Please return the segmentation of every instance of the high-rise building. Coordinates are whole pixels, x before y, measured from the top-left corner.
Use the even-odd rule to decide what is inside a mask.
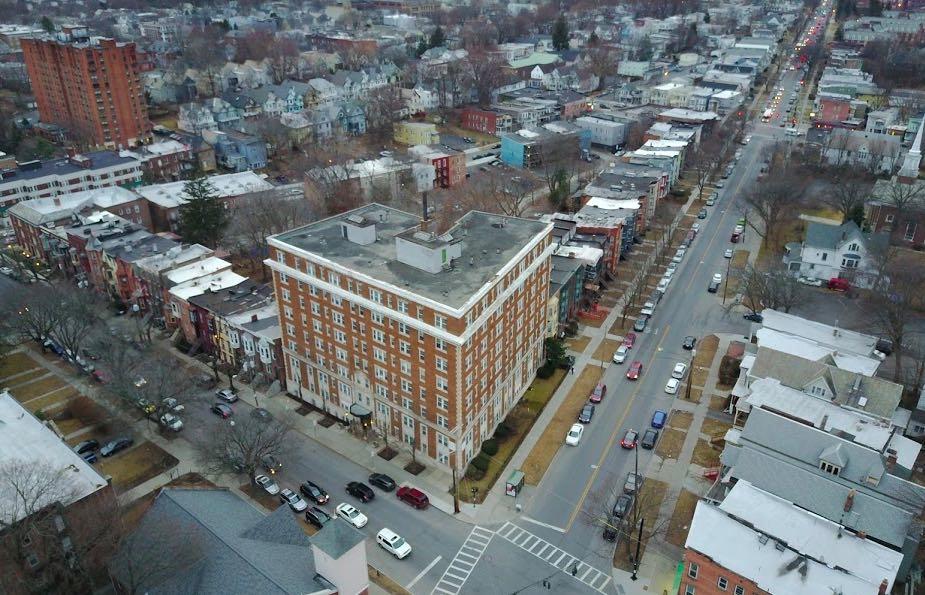
[[[549,287],[550,256],[554,246],[549,223],[470,211],[443,234],[427,231],[415,215],[378,204],[369,205],[268,238],[272,253],[266,262],[273,271],[289,393],[340,418],[370,425],[439,464],[462,470],[525,392],[544,356],[544,324]]]
[[[150,139],[151,133],[134,43],[123,43],[110,39],[90,36],[85,28],[66,28],[52,36],[25,38],[21,40],[21,46],[42,122],[58,124],[64,127],[76,138],[94,145],[115,148],[125,148]]]

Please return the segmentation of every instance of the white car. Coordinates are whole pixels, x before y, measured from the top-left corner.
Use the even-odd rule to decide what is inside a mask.
[[[580,442],[583,433],[584,425],[580,423],[574,423],[571,427],[566,437],[565,441],[567,445],[574,446],[578,446]]]
[[[4,266],[0,268],[0,273],[7,276],[12,276],[14,272],[12,268]]]
[[[799,282],[806,285],[816,287],[820,287],[823,285],[823,281],[820,279],[809,277],[804,276],[800,276],[798,279]]]
[[[305,500],[298,494],[287,488],[282,490],[279,494],[282,502],[289,505],[290,508],[295,512],[302,512],[306,510],[308,506]]]
[[[412,548],[405,540],[396,533],[387,528],[383,528],[377,535],[376,539],[377,543],[387,551],[392,554],[398,559],[402,559],[411,554]]]
[[[270,495],[275,495],[280,492],[280,488],[277,483],[266,475],[261,474],[254,477],[254,482]]]
[[[726,249],[724,252],[724,258],[725,258],[729,259],[733,257],[734,251],[731,249]]]
[[[669,268],[663,273],[663,277],[667,279],[672,279],[673,275],[677,270],[676,266],[675,268]]]
[[[343,519],[358,529],[363,527],[368,523],[368,518],[356,508],[347,503],[341,503],[336,508],[336,514]]]
[[[613,362],[620,364],[625,362],[629,349],[625,345],[621,345],[613,354]]]
[[[175,432],[180,431],[183,427],[183,423],[181,419],[175,415],[171,413],[166,413],[161,416],[159,420],[162,425],[167,428]]]
[[[670,282],[670,279],[664,278],[662,278],[659,282],[656,288],[658,292],[659,291],[663,293],[667,291],[668,286]]]
[[[678,379],[682,379],[685,374],[687,369],[687,365],[682,362],[678,362],[675,366],[671,374],[672,378]]]
[[[676,250],[676,255],[682,257],[682,258],[685,256],[686,252],[686,248],[683,248],[683,247]]]
[[[665,393],[673,395],[677,393],[680,385],[680,381],[674,378],[670,378],[665,387]]]
[[[700,223],[694,222],[691,228],[694,232],[699,232],[701,227]]]
[[[674,262],[669,262],[667,266],[667,270],[671,270],[673,271],[677,269],[678,264]]]
[[[712,280],[715,283],[721,283],[722,281],[722,274],[720,273],[714,273]]]

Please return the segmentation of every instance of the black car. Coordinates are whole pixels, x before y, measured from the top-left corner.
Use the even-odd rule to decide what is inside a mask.
[[[683,341],[682,348],[686,350],[692,350],[696,343],[696,338],[692,336],[686,336]]]
[[[707,215],[708,214],[706,209],[702,207],[698,213],[697,218],[703,220],[701,219],[706,219]]]
[[[98,458],[96,452],[90,451],[85,453],[81,454],[82,459],[89,464],[93,464],[97,462]]]
[[[717,293],[719,286],[720,288],[720,283],[715,281],[711,281],[707,289],[709,293]]]
[[[604,526],[602,536],[604,540],[611,542],[615,542],[617,537],[617,531],[615,525],[617,521],[609,515]]]
[[[615,504],[612,511],[612,516],[616,519],[623,519],[628,514],[632,507],[633,499],[632,495],[624,493],[620,495]]]
[[[316,484],[310,481],[305,481],[300,486],[300,492],[309,499],[319,504],[324,504],[328,502],[329,498],[328,494]]]
[[[656,430],[651,428],[646,430],[642,439],[641,443],[641,447],[645,449],[650,449],[654,448],[658,438],[659,432]]]
[[[391,491],[395,489],[396,485],[395,481],[388,475],[380,473],[371,473],[368,479],[369,483],[385,491]]]
[[[578,421],[585,424],[590,423],[593,416],[596,407],[592,404],[586,404],[582,409],[578,417]]]
[[[270,421],[272,418],[272,414],[267,410],[263,408],[256,408],[252,410],[251,415],[255,418],[261,421]]]
[[[752,322],[761,323],[763,320],[763,315],[754,312],[747,314],[743,315],[744,319]]]
[[[648,316],[641,316],[636,319],[633,329],[638,332],[644,332],[647,325]]]
[[[346,487],[346,491],[351,495],[359,499],[365,503],[374,499],[375,495],[372,489],[368,486],[361,482],[349,482]]]
[[[92,439],[81,442],[74,447],[74,452],[78,454],[83,454],[97,450],[99,447],[99,443],[96,439]]]
[[[112,440],[109,442],[100,449],[100,455],[104,457],[109,457],[133,445],[133,438],[123,437]]]
[[[333,518],[323,510],[315,506],[311,506],[306,510],[305,515],[306,521],[308,522],[317,528],[320,529]]]

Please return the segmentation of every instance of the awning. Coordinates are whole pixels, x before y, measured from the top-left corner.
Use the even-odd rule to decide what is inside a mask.
[[[357,403],[352,403],[349,408],[349,413],[354,416],[362,418],[371,416],[372,411],[361,404]]]

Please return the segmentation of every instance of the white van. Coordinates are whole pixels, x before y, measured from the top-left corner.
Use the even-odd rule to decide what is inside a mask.
[[[802,134],[801,131],[796,128],[790,127],[785,130],[785,134],[789,136],[799,136]]]

